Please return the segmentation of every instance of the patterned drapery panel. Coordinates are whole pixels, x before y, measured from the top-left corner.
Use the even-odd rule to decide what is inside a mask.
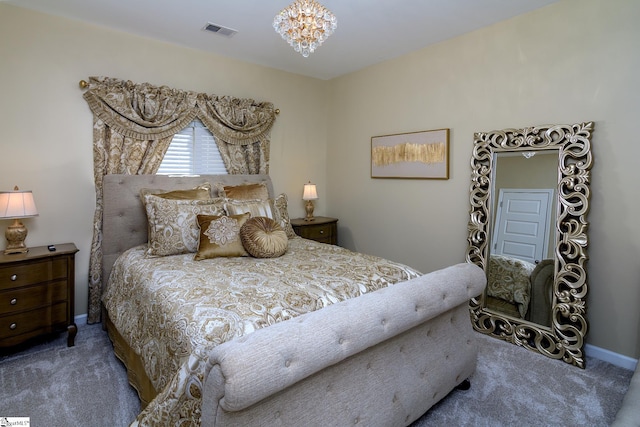
[[[148,83],[139,84],[110,77],[91,77],[84,97],[94,115],[93,143],[96,202],[90,258],[89,279],[88,324],[101,321],[101,299],[103,288],[102,265],[102,229],[103,207],[102,177],[107,174],[154,174],[158,169],[173,137],[197,117],[203,122],[215,137],[225,165],[229,174],[267,174],[269,166],[270,131],[276,116],[273,104],[265,102],[259,103],[253,100],[211,95],[174,89],[164,86],[154,86]]]
[[[269,103],[257,103],[250,99],[240,99],[227,96],[211,96],[203,94],[199,96],[197,103],[200,111],[198,116],[204,124],[216,138],[217,144],[228,172],[232,174],[267,174],[269,166],[270,136],[270,130],[273,125],[276,116],[273,104]]]

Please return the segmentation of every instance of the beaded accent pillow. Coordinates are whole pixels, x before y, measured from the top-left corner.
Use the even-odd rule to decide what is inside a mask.
[[[198,215],[197,220],[199,227],[199,235],[200,235],[198,247],[194,260],[201,260],[219,257],[240,257],[249,255],[245,249],[240,238],[240,232],[241,228],[250,217],[250,213],[246,213],[238,215]]]
[[[277,222],[270,218],[257,216],[259,217],[253,217],[247,220],[240,230],[240,237],[245,250],[252,256],[258,258],[271,258],[278,257],[284,254],[288,247],[288,237]]]

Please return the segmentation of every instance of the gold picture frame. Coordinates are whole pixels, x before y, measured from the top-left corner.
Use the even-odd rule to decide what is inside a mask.
[[[449,128],[442,129],[378,136],[371,137],[371,178],[379,178],[424,179],[449,179]]]

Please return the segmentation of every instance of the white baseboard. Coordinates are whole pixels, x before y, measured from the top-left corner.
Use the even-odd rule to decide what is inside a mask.
[[[79,315],[76,315],[74,318],[75,323],[78,324],[86,324],[87,320],[87,314],[83,314]]]
[[[586,343],[585,348],[585,356],[605,361],[619,367],[630,370],[635,370],[638,360],[630,357],[626,356],[598,347]]]

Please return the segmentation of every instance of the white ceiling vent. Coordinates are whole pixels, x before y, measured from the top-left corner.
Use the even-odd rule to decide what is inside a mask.
[[[211,32],[227,37],[231,37],[238,32],[236,30],[216,24],[209,22],[203,29],[203,30]]]

